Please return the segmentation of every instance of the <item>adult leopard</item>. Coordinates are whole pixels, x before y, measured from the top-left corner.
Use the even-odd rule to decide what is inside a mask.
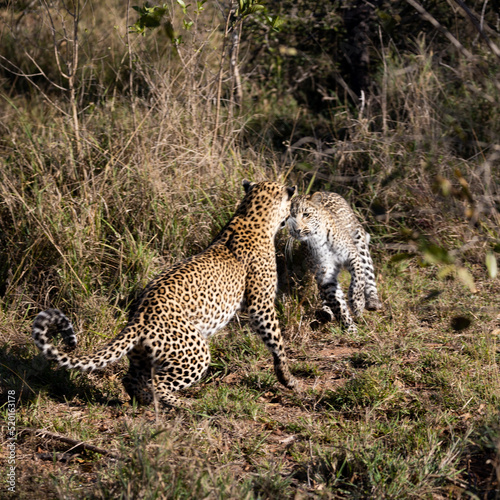
[[[92,355],[78,356],[60,352],[50,341],[52,334],[60,332],[67,346],[74,348],[77,342],[73,328],[67,317],[60,310],[50,309],[38,314],[33,324],[33,337],[37,346],[48,360],[54,360],[62,367],[84,371],[99,370],[127,355],[130,361],[129,369],[123,380],[126,392],[143,404],[152,403],[154,393],[162,405],[168,407],[181,407],[187,404],[175,396],[174,392],[190,386],[200,380],[210,363],[208,338],[226,325],[238,310],[244,306],[248,314],[251,328],[260,336],[273,357],[276,376],[285,387],[292,389],[297,388],[297,381],[290,373],[274,305],[277,277],[274,237],[288,216],[295,187],[286,187],[275,182],[250,182],[244,179],[243,186],[246,194],[231,220],[205,251],[171,267],[148,285],[139,299],[128,323],[117,337]]]

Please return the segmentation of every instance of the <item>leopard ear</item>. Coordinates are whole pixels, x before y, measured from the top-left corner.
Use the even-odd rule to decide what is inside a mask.
[[[319,192],[313,193],[315,194],[310,195],[309,199],[311,203],[317,206],[321,206],[323,203],[323,193]]]
[[[296,191],[296,186],[292,186],[294,187],[287,187],[286,190],[287,188],[288,199],[291,199],[294,195]]]
[[[245,179],[242,181],[242,185],[247,195],[250,190],[250,189],[255,183],[248,181],[250,180]]]

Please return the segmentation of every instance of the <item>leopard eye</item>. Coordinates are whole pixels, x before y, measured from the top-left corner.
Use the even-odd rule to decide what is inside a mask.
[[[310,214],[308,212],[304,212],[302,216],[302,217],[306,219],[310,217]]]

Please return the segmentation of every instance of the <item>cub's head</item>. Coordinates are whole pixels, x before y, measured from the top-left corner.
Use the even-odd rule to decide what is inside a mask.
[[[300,241],[306,241],[320,232],[324,223],[325,217],[328,217],[328,213],[323,206],[323,196],[319,192],[309,196],[299,196],[293,199],[291,205],[289,218],[287,220],[287,225],[292,237]]]
[[[290,213],[291,201],[297,187],[288,187],[275,182],[251,182],[247,180],[243,180],[243,186],[246,194],[237,211],[238,214],[244,215],[246,219],[259,224],[263,229],[267,227],[274,233],[284,226],[286,220]]]

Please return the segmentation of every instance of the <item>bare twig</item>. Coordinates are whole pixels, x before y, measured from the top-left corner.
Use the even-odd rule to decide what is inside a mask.
[[[243,96],[241,81],[241,77],[238,65],[238,60],[241,37],[241,32],[243,20],[239,19],[237,23],[235,23],[231,37],[230,60],[230,64],[233,80],[232,91],[236,105],[240,106],[242,102]]]
[[[379,26],[379,38],[382,50],[381,54],[384,68],[382,84],[382,96],[381,100],[382,116],[382,125],[383,133],[387,135],[388,129],[388,115],[387,106],[388,84],[388,74],[387,57],[386,57],[383,39],[381,28]]]
[[[75,78],[79,60],[79,41],[78,34],[80,18],[80,6],[79,1],[75,1],[75,6],[73,26],[73,46],[71,68],[71,79],[70,77],[69,82],[71,97],[71,103],[73,114],[73,119],[75,131],[75,139],[77,151],[79,155],[81,154],[80,131],[76,98]]]
[[[69,114],[53,101],[42,89],[33,79],[33,77],[38,76],[46,76],[43,72],[29,74],[25,72],[20,68],[0,54],[0,61],[4,61],[9,65],[5,65],[0,62],[0,67],[4,69],[13,75],[18,76],[24,78],[32,85],[36,88],[47,102],[56,109],[64,116],[69,116]]]
[[[498,46],[489,38],[482,27],[480,22],[476,18],[471,11],[467,6],[462,0],[454,0],[464,11],[467,15],[478,32],[480,36],[484,39],[487,44],[492,52],[500,59],[500,50]]]
[[[53,86],[59,90],[65,91],[67,90],[66,88],[59,85],[55,82],[49,78],[40,66],[32,56],[26,51],[25,50],[25,55],[29,58],[39,71],[39,75],[32,75],[35,76],[42,76]],[[27,78],[28,78],[28,75],[21,75]]]
[[[52,33],[54,53],[56,64],[58,68],[59,72],[63,78],[68,79],[69,77],[63,70],[60,62],[58,44],[56,36],[56,31],[55,24],[53,20],[49,5],[44,0],[42,3],[45,8],[48,19],[49,19],[51,32]]]
[[[130,0],[127,1],[126,22],[126,37],[129,60],[129,88],[131,97],[131,101],[133,122],[134,128],[137,128],[136,103],[136,97],[134,93],[134,82],[133,77],[134,73],[133,69],[133,61],[132,56],[133,56],[131,43],[129,30],[130,20]]]
[[[223,69],[226,56],[227,48],[227,44],[229,32],[230,21],[233,14],[233,0],[231,1],[228,14],[226,20],[223,43],[221,54],[219,71],[218,78],[217,94],[216,103],[216,111],[214,131],[214,139],[217,137],[219,125],[220,113],[221,98],[222,92],[222,85],[224,73]]]
[[[59,46],[56,35],[57,32],[50,8],[51,8],[45,0],[41,1],[45,8],[50,24],[51,34],[52,32],[54,54],[57,66],[61,76],[67,80],[70,93],[70,102],[75,138],[75,144],[78,157],[81,157],[80,129],[76,96],[76,73],[78,68],[79,56],[79,40],[78,36],[81,11],[79,0],[74,1],[72,12],[66,7],[66,11],[73,20],[73,33],[71,38],[67,35],[65,27],[63,25],[64,35],[63,40],[72,44],[72,51],[70,60],[66,61],[67,71],[64,71],[60,61]]]
[[[469,59],[473,59],[473,54],[468,50],[443,26],[421,5],[415,0],[406,0],[411,6],[415,8],[424,19],[428,21],[436,28],[444,34],[452,44],[454,46],[466,57]]]

